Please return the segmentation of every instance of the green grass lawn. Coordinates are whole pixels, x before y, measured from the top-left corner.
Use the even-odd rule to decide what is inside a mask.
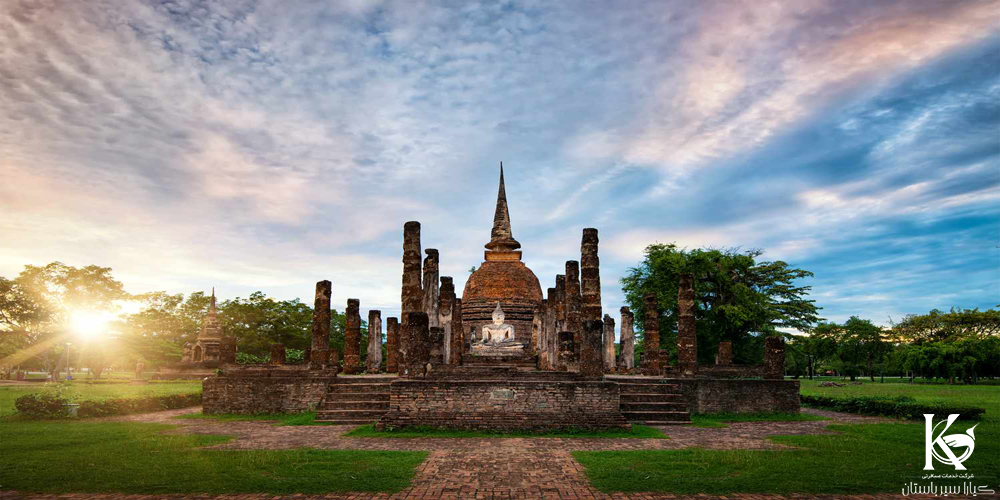
[[[222,436],[160,434],[171,426],[158,424],[91,422],[0,422],[0,483],[2,489],[29,492],[115,492],[149,494],[184,493],[269,493],[273,494],[360,491],[396,492],[408,486],[414,474],[414,468],[426,458],[426,452],[297,449],[293,450],[204,450],[197,447],[223,443],[231,438]]]
[[[632,425],[631,431],[609,431],[565,430],[533,433],[529,432],[503,432],[443,429],[420,427],[389,431],[376,431],[373,424],[369,424],[357,428],[344,434],[349,437],[410,438],[505,438],[521,438],[525,437],[548,438],[632,438],[655,439],[667,439],[669,438],[656,428],[640,425]]]
[[[306,412],[291,414],[257,414],[253,415],[231,414],[205,415],[200,412],[181,415],[174,418],[183,419],[208,419],[222,422],[243,421],[274,421],[274,425],[285,426],[322,425],[335,425],[328,422],[316,421],[315,418],[316,412]]]
[[[827,418],[813,415],[804,414],[782,413],[719,413],[715,414],[695,414],[691,415],[692,425],[696,427],[707,427],[718,428],[727,427],[727,424],[733,422],[775,422],[828,420]]]
[[[594,486],[602,491],[649,491],[679,494],[700,493],[719,495],[731,493],[827,493],[831,494],[899,492],[905,483],[912,481],[923,483],[924,437],[924,424],[892,424],[834,425],[829,427],[843,434],[826,435],[776,436],[773,440],[799,449],[766,451],[754,450],[712,450],[700,449],[574,452],[573,456],[586,467],[586,474]],[[977,484],[996,485],[1000,471],[1000,426],[995,422],[982,422],[975,430],[976,450],[965,464]],[[951,466],[938,464],[937,474],[955,473]],[[935,480],[935,484],[961,484],[961,479]],[[962,432],[975,423],[957,423],[953,430]]]
[[[1000,385],[955,385],[922,383],[910,384],[903,380],[897,379],[883,383],[873,382],[867,379],[861,380],[862,385],[846,385],[842,387],[819,387],[821,380],[800,379],[800,392],[805,395],[850,397],[857,396],[909,396],[920,402],[942,402],[982,407],[987,409],[987,418],[1000,418]]]
[[[143,385],[113,384],[101,385],[93,385],[87,384],[82,381],[74,381],[69,383],[70,387],[66,394],[77,396],[81,399],[100,399],[138,396],[201,393],[201,381],[180,381],[165,383],[154,383]],[[11,415],[15,412],[14,403],[17,398],[25,394],[52,390],[56,384],[48,383],[38,383],[38,384],[7,386],[0,386],[0,418]]]

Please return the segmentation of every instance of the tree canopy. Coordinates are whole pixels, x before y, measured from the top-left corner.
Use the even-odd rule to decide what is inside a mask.
[[[806,298],[810,287],[797,284],[797,280],[812,276],[811,272],[791,267],[783,261],[758,261],[762,250],[715,249],[680,250],[675,244],[654,244],[645,248],[645,258],[637,267],[631,268],[621,282],[626,302],[635,314],[637,330],[641,338],[645,311],[644,296],[651,292],[656,295],[660,312],[659,320],[661,346],[675,351],[677,324],[677,295],[680,274],[691,273],[695,278],[695,312],[699,343],[699,357],[702,362],[712,362],[719,341],[733,342],[735,362],[756,363],[761,357],[763,336],[778,334],[779,327],[806,331],[820,320],[815,302]]]

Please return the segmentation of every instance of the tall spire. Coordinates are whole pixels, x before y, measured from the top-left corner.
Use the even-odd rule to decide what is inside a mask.
[[[500,174],[498,194],[494,219],[490,242],[485,245],[486,249],[497,251],[512,251],[520,248],[521,244],[513,238],[505,190],[503,167],[501,161],[500,166]]]
[[[216,299],[214,286],[213,285],[212,290],[210,306],[210,312],[213,313],[216,311]]]

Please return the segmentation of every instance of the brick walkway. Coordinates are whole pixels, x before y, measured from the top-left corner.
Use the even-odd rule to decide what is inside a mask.
[[[844,496],[820,495],[770,496],[766,495],[684,496],[641,493],[607,495],[591,488],[583,473],[583,467],[571,457],[570,452],[576,450],[676,449],[693,446],[717,449],[767,449],[779,446],[765,438],[770,435],[828,433],[824,428],[830,421],[802,422],[734,423],[727,428],[663,427],[671,440],[638,439],[482,438],[432,438],[410,439],[386,438],[347,438],[340,435],[351,427],[323,426],[274,426],[264,422],[219,422],[208,420],[172,419],[178,414],[193,411],[189,409],[126,417],[119,420],[170,423],[182,426],[172,432],[235,435],[235,440],[214,448],[229,449],[285,449],[305,446],[324,449],[401,450],[429,450],[431,455],[418,469],[410,488],[394,495],[362,493],[317,496],[299,495],[288,496],[256,495],[192,496],[100,495],[75,494],[65,495],[20,495],[14,492],[0,492],[0,499],[17,498],[78,500],[144,500],[152,498],[211,498],[241,500],[281,498],[310,499],[466,499],[636,499],[671,498],[751,500],[796,498],[802,500],[848,498]],[[866,495],[853,498],[876,500],[901,497],[897,495]],[[839,421],[859,421],[858,417],[829,414]]]

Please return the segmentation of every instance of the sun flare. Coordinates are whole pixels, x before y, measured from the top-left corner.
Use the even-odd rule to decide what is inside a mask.
[[[72,313],[71,322],[73,332],[79,335],[85,339],[90,339],[104,332],[110,320],[111,315],[105,312],[85,311],[76,311]]]

